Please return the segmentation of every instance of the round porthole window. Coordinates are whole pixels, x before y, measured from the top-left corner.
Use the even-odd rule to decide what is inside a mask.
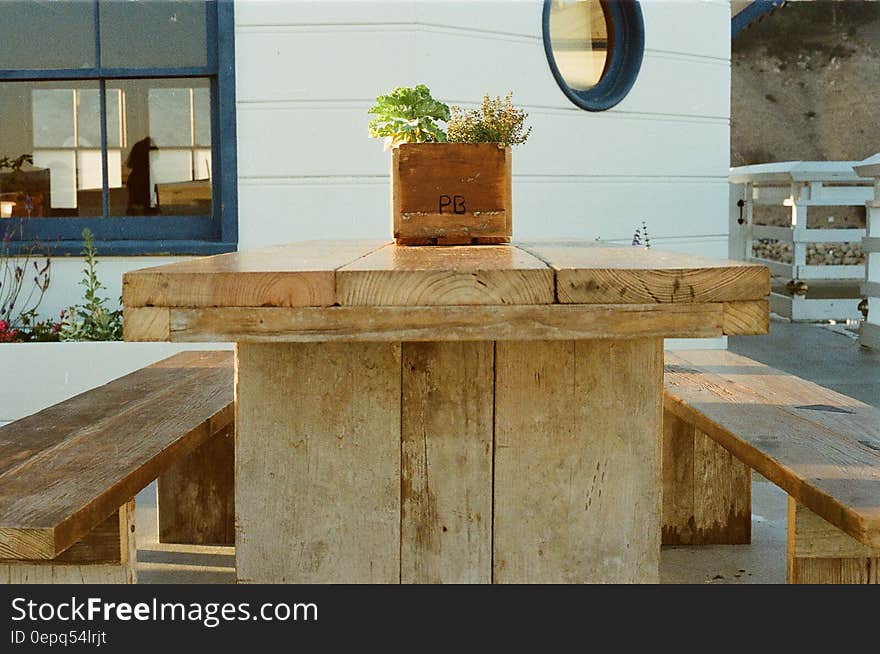
[[[633,0],[545,0],[543,15],[543,34],[545,51],[552,72],[561,89],[574,104],[589,111],[601,111],[618,104],[632,88],[640,68],[644,49],[644,24],[640,4]]]

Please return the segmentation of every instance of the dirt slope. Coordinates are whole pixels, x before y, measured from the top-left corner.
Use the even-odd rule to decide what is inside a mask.
[[[809,160],[860,159],[880,151],[880,2],[848,1],[842,2],[791,2],[748,28],[732,41],[732,96],[731,165],[798,159]]]

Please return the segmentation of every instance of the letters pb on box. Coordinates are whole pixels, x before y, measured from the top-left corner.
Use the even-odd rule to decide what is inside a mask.
[[[392,210],[393,236],[399,245],[440,245],[509,243],[512,230],[511,151],[494,143],[424,143],[420,144],[402,144],[394,149],[392,155]]]

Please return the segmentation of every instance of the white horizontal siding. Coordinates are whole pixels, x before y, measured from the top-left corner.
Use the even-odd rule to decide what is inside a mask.
[[[306,2],[290,0],[240,0],[236,4],[236,23],[240,28],[255,27],[351,25],[425,25],[540,39],[542,34],[541,20],[543,5],[542,0],[456,0],[417,0],[384,2],[325,0]],[[697,0],[642,0],[641,4],[646,28],[646,49],[688,54],[719,59],[729,59],[729,28],[730,10],[728,1],[704,2]],[[725,30],[716,26],[724,24]]]
[[[511,39],[479,33],[457,33],[430,28],[397,26],[337,29],[297,27],[243,30],[238,37],[238,47],[250,54],[238,64],[238,100],[242,103],[290,102],[320,99],[327,101],[363,100],[370,103],[379,93],[396,86],[426,83],[437,97],[451,103],[463,103],[488,93],[500,96],[514,89],[514,102],[527,108],[544,107],[577,110],[560,90],[549,69],[541,40]],[[714,117],[725,122],[729,115],[729,87],[706,84],[704,80],[729,76],[729,62],[674,54],[646,53],[636,85],[614,112]],[[413,56],[401,57],[399,53],[414,51]],[[474,52],[481,53],[476,62]]]
[[[635,229],[645,220],[652,239],[678,243],[682,234],[702,234],[725,243],[723,251],[726,255],[727,214],[717,210],[727,199],[727,181],[683,180],[672,178],[651,180],[594,178],[584,177],[559,180],[549,177],[514,176],[514,236],[521,239],[556,237],[629,241]],[[242,215],[249,218],[239,246],[243,249],[296,240],[347,238],[387,238],[390,232],[390,206],[388,178],[325,178],[304,180],[247,180],[239,185],[239,202]]]
[[[535,109],[529,114],[533,132],[526,145],[515,148],[513,158],[514,172],[521,174],[573,174],[690,176],[727,178],[729,126],[726,122],[636,117],[619,114],[600,121],[581,111]],[[387,174],[390,156],[377,141],[367,138],[367,103],[340,104],[320,103],[309,105],[298,103],[294,105],[273,104],[256,106],[240,105],[238,114],[239,177],[364,176]]]
[[[642,2],[646,26],[646,51],[640,74],[630,94],[613,110],[592,114],[574,107],[554,82],[543,50],[540,0],[442,2],[247,2],[236,4],[236,42],[239,162],[240,247],[245,248],[271,243],[311,238],[386,237],[390,232],[388,174],[390,155],[367,136],[367,112],[376,95],[397,86],[425,82],[439,99],[471,106],[487,92],[497,96],[513,90],[515,102],[529,112],[533,133],[528,143],[513,150],[515,237],[563,236],[627,240],[644,219],[657,243],[689,247],[696,252],[724,254],[728,216],[729,116],[729,8],[725,2]]]
[[[725,256],[728,215],[717,208],[727,199],[727,184],[723,181],[648,180],[591,178],[577,178],[562,182],[553,182],[540,179],[516,178],[514,184],[514,230],[517,238],[545,238],[549,236],[610,240],[617,239],[629,240],[644,219],[652,239],[673,238],[688,234],[712,235],[725,241]]]

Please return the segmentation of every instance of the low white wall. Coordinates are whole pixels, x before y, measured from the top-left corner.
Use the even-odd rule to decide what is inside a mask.
[[[82,343],[32,343],[0,345],[0,369],[5,371],[4,382],[0,387],[0,424],[26,416],[94,387],[98,386],[183,350],[204,349],[229,349],[231,345],[213,344],[130,343],[117,342],[86,342]]]
[[[39,308],[39,314],[42,319],[57,318],[61,310],[83,302],[84,287],[79,283],[83,278],[84,259],[80,257],[59,257],[51,258],[51,279],[49,288]],[[181,257],[103,257],[98,251],[98,260],[97,273],[100,281],[106,288],[101,294],[108,298],[110,307],[118,308],[122,287],[122,276],[127,271],[161,265],[179,260]],[[25,286],[25,294],[30,289]]]

